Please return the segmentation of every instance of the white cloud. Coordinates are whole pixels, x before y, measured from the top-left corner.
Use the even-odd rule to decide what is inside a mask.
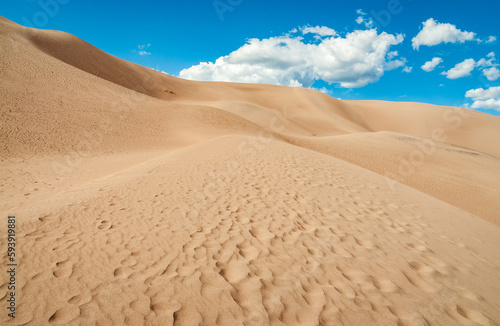
[[[421,66],[421,69],[427,72],[430,72],[434,70],[439,64],[443,62],[443,59],[439,57],[435,57],[430,61],[428,61],[424,63],[425,64]]]
[[[478,89],[472,89],[468,91],[467,91],[465,96],[469,98],[473,98],[475,100],[487,100],[493,98],[499,98],[500,96],[500,86],[496,86],[498,87],[491,87],[487,89],[480,88]]]
[[[300,30],[304,36],[305,35],[310,33],[313,34],[323,37],[328,36],[334,36],[338,35],[336,31],[332,29],[325,26],[317,26],[313,27],[309,26],[305,26],[300,28]]]
[[[327,87],[317,88],[313,88],[315,87],[311,88],[314,89],[325,94],[330,95],[328,96],[333,96],[333,91],[329,89],[325,88]]]
[[[443,43],[458,43],[456,42],[464,43],[465,41],[469,41],[474,40],[476,34],[472,32],[462,31],[456,28],[456,26],[451,24],[445,23],[440,23],[431,18],[424,22],[423,23],[423,27],[417,35],[417,36],[412,39],[412,44],[414,49],[418,50],[421,45],[430,46],[437,45]]]
[[[472,89],[466,92],[465,97],[470,98],[474,101],[470,107],[470,108],[475,109],[492,109],[500,111],[500,86],[495,87],[491,87],[487,89],[480,88],[478,89]]]
[[[461,78],[467,76],[469,76],[472,71],[475,67],[476,63],[474,59],[467,59],[460,63],[459,63],[449,70],[441,73],[441,74],[446,76],[449,79],[456,79]]]
[[[493,67],[499,65],[493,62],[496,61],[495,54],[494,52],[490,52],[487,56],[489,59],[482,58],[478,61],[477,65],[480,67]]]
[[[370,17],[366,17],[368,16],[362,9],[358,9],[357,11],[356,9],[357,14],[361,15],[357,17],[356,22],[358,24],[363,24],[365,27],[370,29],[373,28],[374,23],[372,18]]]
[[[132,50],[132,52],[135,52],[142,56],[145,55],[149,55],[152,53],[145,50],[151,46],[151,44],[147,44],[145,45],[139,45],[137,46],[138,50]]]
[[[357,30],[347,34],[343,37],[339,36],[322,38],[315,43],[304,43],[302,37],[288,35],[259,40],[251,39],[244,45],[228,55],[219,58],[214,62],[204,62],[183,70],[178,75],[183,78],[198,80],[277,84],[288,86],[298,86],[311,87],[315,80],[321,80],[331,83],[339,83],[341,87],[348,88],[361,87],[379,80],[385,71],[404,66],[406,59],[393,59],[398,54],[390,51],[391,46],[399,44],[404,40],[404,35],[395,35],[384,33],[378,34],[375,29],[361,31]],[[314,27],[314,31],[309,27],[301,28],[302,32],[315,33],[320,36],[326,32],[331,34],[333,30],[328,28]]]
[[[413,67],[410,67],[406,66],[403,70],[403,72],[410,73],[412,72]]]
[[[470,108],[475,109],[492,109],[498,111],[500,111],[500,99],[498,98],[493,98],[495,99],[482,100],[474,101]]]
[[[157,69],[152,67],[147,67],[158,72],[162,72],[161,73],[169,75],[168,73],[162,70]]]
[[[486,69],[483,70],[483,75],[490,81],[496,81],[499,77],[500,79],[500,71],[498,68],[494,67]]]
[[[489,38],[484,42],[488,43],[492,43],[496,41],[497,39],[497,37],[495,36],[489,36]]]
[[[500,78],[500,70],[496,67],[500,65],[496,63],[495,53],[494,52],[490,52],[487,56],[488,60],[484,58],[480,59],[477,64],[478,68],[483,68],[483,75],[490,81],[494,81]]]
[[[487,80],[493,81],[499,78],[499,71],[496,67],[500,65],[496,63],[495,52],[491,52],[487,55],[488,61],[486,58],[482,58],[477,62],[472,58],[464,60],[463,62],[459,63],[449,70],[441,73],[441,74],[446,76],[449,79],[456,79],[464,77],[469,76],[472,71],[476,68],[482,71],[484,75],[489,79]]]

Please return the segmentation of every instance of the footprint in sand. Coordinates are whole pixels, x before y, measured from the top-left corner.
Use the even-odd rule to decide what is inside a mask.
[[[420,244],[408,243],[406,246],[410,248],[415,251],[419,252],[423,252],[427,250],[428,250],[427,246]]]
[[[51,315],[48,321],[50,325],[69,325],[70,322],[78,317],[81,313],[80,309],[76,306],[72,305],[68,305],[64,307],[59,309],[54,313]]]
[[[396,284],[391,281],[387,279],[374,279],[374,284],[376,288],[382,292],[389,293],[397,291],[399,288]]]
[[[412,275],[408,273],[403,272],[403,274],[411,284],[418,288],[427,292],[436,292],[437,288],[421,278],[416,275]]]
[[[463,325],[471,325],[471,322],[474,322],[480,325],[486,326],[493,325],[490,320],[490,319],[485,316],[480,312],[471,308],[464,306],[460,305],[456,305],[446,310],[448,314],[456,321]]]
[[[220,275],[228,282],[232,284],[236,283],[249,276],[250,271],[246,262],[244,261],[238,261],[235,259],[231,259],[227,264],[217,263],[217,265],[221,267]]]
[[[353,299],[356,297],[356,293],[351,287],[344,283],[340,282],[336,282],[332,284],[337,291],[341,294],[347,298],[352,299]]]
[[[119,267],[114,270],[114,276],[118,278],[124,279],[128,277],[133,273],[133,269],[127,266],[123,267]]]
[[[65,260],[67,261],[56,262],[56,267],[53,271],[53,275],[58,278],[65,278],[70,277],[73,272],[73,265],[71,261]]]
[[[355,237],[355,242],[359,245],[369,250],[374,249],[376,246],[371,240],[367,239],[359,238]]]
[[[262,226],[256,226],[251,229],[250,232],[252,235],[252,236],[261,241],[263,241],[271,239],[275,237],[275,235],[269,231],[266,227]]]
[[[258,257],[260,254],[259,250],[247,242],[243,242],[243,243],[236,245],[239,250],[240,255],[248,261],[250,261]]]
[[[370,281],[369,280],[369,278],[367,274],[361,271],[355,270],[349,270],[351,271],[346,271],[342,272],[342,275],[348,280],[354,283],[359,284]]]
[[[430,276],[436,273],[436,270],[433,268],[425,264],[417,262],[410,262],[408,263],[410,267],[411,268],[416,271],[420,274],[426,276]]]
[[[103,230],[107,230],[111,228],[112,228],[112,223],[110,221],[106,220],[102,220],[100,224],[99,226],[98,224],[98,229]]]

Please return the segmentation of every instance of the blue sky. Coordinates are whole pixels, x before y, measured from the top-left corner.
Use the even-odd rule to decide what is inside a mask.
[[[174,75],[192,79],[274,83],[285,85],[313,87],[339,99],[372,99],[398,101],[412,101],[455,106],[468,106],[483,112],[500,116],[500,28],[498,22],[500,2],[495,0],[455,0],[433,1],[426,0],[304,1],[218,0],[152,1],[2,0],[0,15],[26,26],[67,31],[115,56]]]

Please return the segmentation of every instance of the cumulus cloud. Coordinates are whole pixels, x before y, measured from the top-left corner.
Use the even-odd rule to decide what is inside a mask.
[[[433,59],[424,63],[425,64],[421,66],[421,69],[427,72],[430,72],[434,70],[439,64],[443,62],[443,59],[439,57],[434,57]]]
[[[497,67],[500,65],[496,62],[495,54],[494,52],[490,52],[487,56],[488,59],[484,58],[480,59],[477,64],[477,67],[479,67],[479,69],[483,69],[483,75],[490,81],[495,81],[500,78],[500,71]]]
[[[389,51],[391,46],[399,44],[404,41],[404,36],[399,34],[395,35],[384,33],[378,34],[375,29],[354,31],[342,37],[337,35],[332,29],[317,26],[300,28],[301,33],[311,33],[322,38],[313,43],[305,43],[302,37],[291,32],[287,35],[262,39],[251,39],[244,45],[235,51],[212,62],[203,62],[181,71],[178,76],[188,79],[211,81],[221,81],[276,84],[281,85],[311,87],[316,80],[322,80],[331,83],[336,83],[345,88],[357,88],[378,81],[385,71],[404,66],[406,59],[397,57],[397,52]],[[322,37],[329,33],[330,37]]]
[[[300,30],[304,36],[305,35],[310,33],[321,37],[330,36],[336,36],[337,34],[338,33],[334,30],[325,26],[317,26],[313,27],[309,26],[305,26],[300,28]],[[296,33],[296,29],[292,30],[292,34],[295,30]]]
[[[367,15],[362,9],[355,10],[360,16],[357,17],[356,22],[358,24],[363,24],[365,27],[370,29],[373,28],[374,23],[372,18]]]
[[[440,23],[431,18],[424,22],[423,23],[423,27],[417,35],[412,40],[413,49],[419,50],[419,46],[432,46],[444,43],[463,43],[466,41],[470,41],[475,39],[476,34],[472,32],[462,31],[456,28],[456,26],[448,23]]]
[[[471,98],[475,100],[485,100],[493,98],[499,98],[500,96],[500,86],[496,86],[498,87],[491,87],[487,89],[480,88],[478,89],[473,89],[466,92],[466,97]]]
[[[459,63],[449,70],[441,73],[441,74],[446,76],[449,79],[455,79],[464,77],[469,76],[472,71],[476,68],[482,71],[484,75],[491,81],[493,81],[499,78],[499,71],[496,67],[500,65],[496,62],[495,53],[491,51],[487,56],[488,59],[482,58],[477,62],[473,59],[467,59],[460,63]]]
[[[499,77],[500,79],[500,71],[498,68],[494,67],[490,68],[488,68],[483,70],[483,75],[490,81],[496,81]]]
[[[413,69],[413,67],[410,67],[406,66],[402,71],[406,73],[411,73]]]
[[[488,43],[492,43],[496,41],[497,39],[497,37],[495,36],[489,36],[489,38],[484,42]]]
[[[478,89],[472,89],[466,92],[465,97],[467,98],[471,98],[473,101],[472,105],[470,105],[470,108],[477,109],[492,109],[500,111],[500,86],[495,87],[491,87],[487,89],[480,88]]]
[[[467,76],[469,76],[472,71],[475,67],[476,63],[474,59],[467,59],[460,63],[459,63],[449,70],[441,73],[441,74],[446,76],[449,79],[456,79],[461,78]]]
[[[494,52],[490,52],[487,56],[488,59],[483,58],[478,61],[477,65],[480,67],[493,67],[499,65],[494,62],[496,61],[495,54]]]

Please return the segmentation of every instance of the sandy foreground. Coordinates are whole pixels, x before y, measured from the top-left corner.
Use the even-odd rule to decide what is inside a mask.
[[[0,17],[0,108],[1,112],[0,191],[2,270],[0,277],[1,325],[500,325],[500,130],[500,118],[465,109],[420,104],[338,100],[313,90],[277,86],[186,81],[118,59],[71,35],[25,28]],[[9,316],[8,215],[16,216],[15,319]]]

